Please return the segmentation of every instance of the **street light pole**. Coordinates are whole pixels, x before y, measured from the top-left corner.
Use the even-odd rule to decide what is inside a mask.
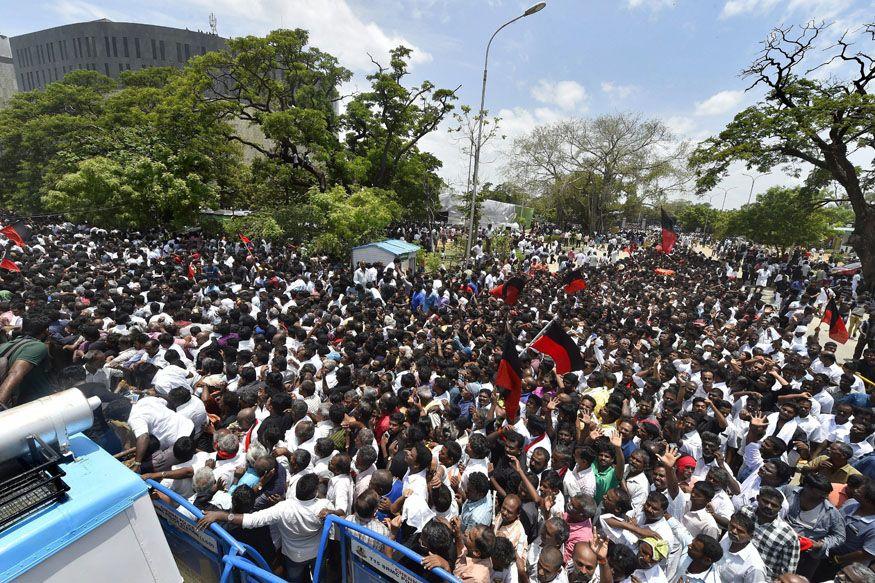
[[[488,58],[491,44],[496,35],[503,29],[516,21],[540,11],[546,6],[546,2],[539,2],[528,9],[521,15],[514,18],[500,26],[492,35],[488,41],[485,55],[480,104],[478,116],[478,123],[477,138],[474,150],[474,162],[469,213],[468,237],[466,246],[465,259],[470,258],[474,234],[474,223],[477,193],[479,165],[482,142],[482,131],[485,114],[485,96],[487,80]]]
[[[761,174],[757,175],[751,175],[745,173],[741,174],[751,179],[751,185],[747,202],[748,206],[751,203],[752,195],[754,188],[755,183],[758,178],[766,176],[771,174],[771,172]]]
[[[729,188],[722,188],[724,194],[721,206],[721,211],[725,210],[724,209],[727,196],[728,192],[738,187],[731,187]]]

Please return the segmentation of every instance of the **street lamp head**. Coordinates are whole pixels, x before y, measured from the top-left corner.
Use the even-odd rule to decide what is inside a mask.
[[[524,13],[523,16],[527,16],[531,15],[540,11],[546,7],[546,2],[540,2],[528,8]]]

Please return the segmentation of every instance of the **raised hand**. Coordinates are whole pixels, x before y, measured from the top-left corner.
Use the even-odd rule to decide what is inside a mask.
[[[676,446],[670,445],[666,448],[665,453],[660,456],[660,460],[665,467],[669,468],[673,468],[680,456],[679,452]]]

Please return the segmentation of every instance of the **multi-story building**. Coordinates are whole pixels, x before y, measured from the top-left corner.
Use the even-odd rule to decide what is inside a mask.
[[[68,72],[79,69],[97,71],[116,78],[122,71],[157,66],[170,66],[181,67],[191,57],[227,47],[227,40],[215,34],[145,24],[112,22],[106,18],[94,21],[66,25],[12,37],[10,41],[15,77],[19,90],[26,91],[45,87],[49,83],[62,79]]]
[[[11,96],[17,92],[17,86],[9,38],[0,34],[0,108],[2,108]]]

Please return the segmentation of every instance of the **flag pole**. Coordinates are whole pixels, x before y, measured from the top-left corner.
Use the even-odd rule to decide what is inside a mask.
[[[544,334],[549,326],[555,322],[557,316],[553,316],[555,317],[549,321],[540,331],[532,341],[526,346],[524,350],[530,349],[533,344]]]

